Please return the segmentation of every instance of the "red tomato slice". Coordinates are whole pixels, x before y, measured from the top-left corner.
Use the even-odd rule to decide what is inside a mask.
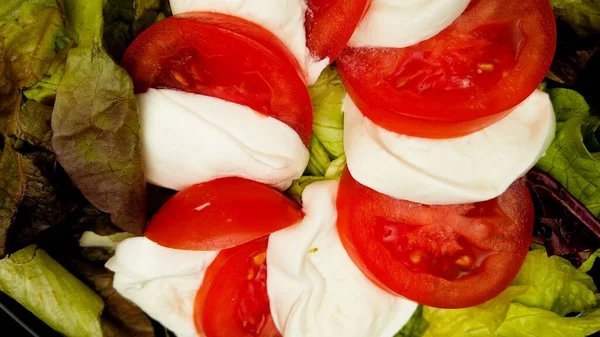
[[[198,331],[204,331],[207,337],[230,337],[235,336],[280,337],[281,335],[275,326],[270,311],[266,285],[266,253],[268,237],[264,237],[240,246],[220,252],[205,274],[204,280],[196,296],[194,317]]]
[[[314,57],[320,60],[329,57],[330,62],[334,61],[347,44],[356,28],[371,4],[371,0],[308,0],[305,24],[307,40],[307,46]]]
[[[255,24],[236,17],[214,13],[195,12],[173,16],[154,24],[138,36],[127,50],[121,64],[129,73],[134,81],[136,93],[142,93],[151,88],[172,88],[194,93],[215,97],[248,106],[258,112],[276,118],[293,128],[308,146],[312,129],[312,106],[299,64],[279,39],[270,32]]]
[[[532,93],[543,79],[551,63],[556,43],[556,28],[551,6],[547,0],[474,0],[463,14],[448,28],[432,38],[407,48],[348,48],[343,51],[337,63],[348,92],[363,114],[380,126],[397,133],[426,138],[449,138],[461,136],[480,130],[501,119]]]
[[[302,220],[304,215],[300,205],[273,189],[260,183],[242,178],[230,177],[199,184],[184,189],[168,200],[154,216],[147,227],[145,237],[163,246],[175,249],[208,251],[230,248],[256,239],[292,225]]]
[[[503,195],[489,201],[469,204],[437,206],[431,206],[395,199],[357,183],[346,169],[342,177],[337,198],[338,219],[337,228],[342,242],[350,256],[364,274],[384,289],[425,305],[446,308],[456,308],[473,306],[484,302],[498,295],[514,280],[524,260],[532,239],[534,212],[531,198],[523,180],[516,181]]]

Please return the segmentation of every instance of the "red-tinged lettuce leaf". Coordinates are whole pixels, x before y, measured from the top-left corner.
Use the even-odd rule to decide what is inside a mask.
[[[51,150],[50,142],[52,135],[50,125],[54,92],[48,85],[35,96],[40,100],[30,100],[22,93],[37,85],[49,76],[59,79],[62,75],[60,66],[64,61],[69,42],[56,1],[46,0],[25,1],[25,0],[3,2],[0,6],[0,42],[0,257],[20,249],[34,240],[37,235],[61,223],[81,197],[61,168]]]
[[[538,169],[533,169],[525,176],[534,202],[536,218],[534,235],[544,244],[549,255],[557,255],[567,259],[575,266],[579,266],[593,253],[600,248],[600,222],[589,210],[552,177]]]
[[[45,1],[31,2],[20,0],[22,1],[13,1],[0,5],[0,14],[6,10],[5,17],[0,17],[0,134],[6,135],[9,124],[22,103],[21,91],[36,84],[45,76],[57,59],[61,60],[59,55],[68,40],[59,11],[53,1]],[[49,106],[53,106],[53,102],[48,102]],[[58,44],[57,41],[64,41]]]
[[[55,163],[55,158],[52,153],[43,151],[27,152],[27,145],[21,141],[16,141],[11,138],[5,138],[2,152],[0,154],[0,256],[4,257],[7,253],[16,251],[31,243],[33,239],[43,232],[63,222],[67,216],[75,207],[78,196],[65,174]]]
[[[63,0],[62,4],[68,33],[77,42],[77,47],[69,51],[65,72],[58,88],[52,120],[53,139],[52,145],[57,157],[75,184],[89,201],[103,211],[111,214],[113,223],[124,230],[139,235],[143,234],[143,230],[146,223],[145,202],[145,192],[146,186],[140,144],[140,124],[136,99],[133,90],[133,84],[126,71],[116,64],[106,52],[102,43],[103,20],[102,11],[104,0]]]

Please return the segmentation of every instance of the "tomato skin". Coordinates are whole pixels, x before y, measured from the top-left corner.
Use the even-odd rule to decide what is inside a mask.
[[[347,44],[356,28],[367,11],[371,4],[371,0],[307,0],[308,9],[306,15],[305,25],[307,40],[307,46],[315,58],[319,60],[329,57],[330,63],[335,60]]]
[[[556,45],[556,29],[552,8],[546,0],[479,0],[472,2],[464,13],[448,28],[430,39],[406,48],[346,48],[337,60],[338,68],[348,92],[363,114],[380,126],[394,132],[422,138],[448,138],[459,137],[482,129],[501,119],[533,92],[543,79],[551,63]]]
[[[346,169],[341,180],[337,201],[338,217],[337,228],[342,242],[350,257],[366,276],[383,289],[428,306],[444,308],[461,308],[480,304],[500,294],[515,278],[525,258],[532,239],[534,212],[531,197],[522,179],[515,182],[504,194],[493,200],[472,204],[431,206],[395,199],[377,192],[356,182]]]
[[[226,249],[248,242],[292,225],[302,220],[304,215],[299,205],[279,192],[263,184],[250,180],[234,177],[229,177],[195,185],[182,190],[166,202],[150,221],[145,233],[146,237],[163,246],[175,249],[208,251]]]
[[[221,251],[214,261],[207,270],[202,284],[198,291],[195,300],[194,317],[198,331],[203,332],[209,337],[251,336],[256,337],[281,337],[280,333],[275,326],[270,311],[268,297],[266,289],[266,273],[266,262],[266,253],[268,237],[263,237],[240,246]],[[246,313],[254,318],[261,318],[263,322],[244,328],[243,315],[239,310],[246,310],[250,308]],[[255,278],[250,280],[249,270],[255,270],[256,266],[261,274],[251,275]]]
[[[139,35],[126,51],[121,64],[132,77],[136,93],[142,93],[151,88],[170,88],[219,98],[247,106],[262,114],[276,118],[293,128],[307,146],[309,142],[312,130],[312,106],[301,68],[295,58],[275,35],[254,23],[235,17],[216,13],[194,12],[172,16],[153,25]]]

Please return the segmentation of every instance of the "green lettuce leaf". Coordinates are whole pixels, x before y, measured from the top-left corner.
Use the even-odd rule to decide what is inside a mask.
[[[121,59],[126,49],[136,36],[140,34],[143,30],[166,16],[170,15],[169,0],[106,0],[103,10],[104,24],[104,30],[103,34],[106,48],[109,54],[117,60]]]
[[[0,290],[14,299],[54,329],[68,337],[102,337],[102,332],[100,324],[100,316],[103,310],[103,300],[54,260],[43,250],[39,249],[35,246],[30,246],[0,261]]]
[[[0,13],[6,12],[5,17],[0,17],[0,133],[6,136],[9,124],[19,110],[22,103],[21,91],[29,88],[39,83],[54,66],[58,67],[64,57],[59,57],[68,43],[58,42],[68,40],[62,21],[60,13],[54,1],[11,1],[0,4]],[[51,106],[55,103],[48,99],[44,104]]]
[[[545,156],[540,159],[536,166],[549,174],[567,189],[570,193],[587,207],[596,217],[600,216],[600,144],[598,140],[598,129],[600,125],[600,117],[590,115],[590,108],[582,97],[573,90],[565,89],[551,89],[550,93],[557,118],[557,133]]]
[[[571,337],[582,337],[591,335],[600,330],[600,310],[596,310],[589,314],[576,317],[561,317],[550,311],[529,307],[515,303],[510,306],[504,322],[497,330],[495,336],[510,337],[530,337],[534,336]]]
[[[328,180],[339,180],[345,167],[346,161],[345,155],[341,155],[341,156],[334,160],[330,162],[324,174],[324,175],[315,176],[311,175],[306,175],[294,181],[290,187],[287,191],[288,194],[294,198],[297,202],[302,203],[302,194],[305,188],[312,183],[319,181]]]
[[[316,83],[308,87],[313,107],[314,118],[313,121],[313,134],[318,138],[322,145],[329,153],[332,158],[336,158],[344,153],[343,144],[343,120],[342,103],[345,96],[345,90],[337,72],[332,65],[323,71]]]
[[[323,71],[317,82],[309,87],[314,114],[313,133],[309,147],[310,156],[308,165],[302,177],[294,181],[287,192],[300,203],[302,193],[306,186],[314,182],[325,180],[340,179],[346,163],[346,159],[343,147],[343,117],[342,104],[345,94],[345,90],[334,66],[330,66]]]
[[[423,306],[419,305],[417,309],[413,314],[409,320],[404,326],[394,337],[421,337],[427,329],[429,325],[427,321],[423,317]]]
[[[73,213],[64,225],[55,228],[38,239],[39,245],[60,263],[65,268],[91,288],[103,299],[105,304],[101,319],[101,327],[105,337],[117,336],[122,337],[155,337],[154,328],[150,320],[139,307],[116,292],[112,285],[114,273],[103,267],[109,258],[114,255],[114,244],[132,235],[112,226],[109,215],[102,212],[90,205]],[[56,242],[62,243],[58,246]]]
[[[65,72],[58,88],[52,120],[53,137],[52,145],[58,159],[75,184],[89,201],[103,211],[111,214],[113,223],[124,230],[140,236],[145,225],[145,182],[140,144],[140,124],[136,99],[133,90],[133,83],[127,72],[114,62],[103,47],[103,0],[65,0],[62,2],[68,34],[77,42],[77,47],[69,51]]]
[[[550,0],[551,5],[553,6],[556,17],[569,23],[576,31],[580,35],[587,35],[599,32],[600,30],[600,3],[596,0]]]
[[[573,312],[581,312],[596,305],[596,297],[597,289],[591,277],[581,270],[575,269],[570,262],[557,256],[548,257],[545,250],[540,249],[531,251],[528,255],[518,275],[511,285],[522,285],[529,286],[528,290],[513,301],[527,306],[554,312],[561,317]]]
[[[443,309],[424,307],[423,316],[430,324],[423,337],[516,337],[523,336],[534,337],[557,336],[583,337],[600,331],[600,310],[596,309],[598,296],[596,287],[591,277],[582,270],[578,270],[567,261],[557,256],[548,257],[543,248],[530,251],[515,281],[503,292],[493,299],[478,306],[461,309]],[[563,317],[573,312],[582,314],[571,317]]]
[[[578,269],[583,272],[588,273],[593,267],[598,257],[600,257],[600,250],[598,250],[591,255],[589,257]]]
[[[309,144],[309,151],[310,155],[308,164],[305,173],[306,175],[319,176],[324,176],[331,162],[329,155],[326,150],[321,141],[317,138],[314,132]]]
[[[72,187],[68,178],[56,161],[51,146],[52,131],[50,125],[56,87],[48,87],[33,100],[22,94],[36,87],[48,77],[60,78],[69,42],[56,1],[49,0],[5,1],[0,6],[0,44],[0,170],[0,177],[0,257],[11,251],[16,251],[31,243],[37,235],[61,223],[74,207],[80,195]]]

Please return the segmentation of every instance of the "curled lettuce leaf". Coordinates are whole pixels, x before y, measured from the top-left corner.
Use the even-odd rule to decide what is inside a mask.
[[[345,167],[346,161],[343,145],[343,117],[342,104],[345,94],[345,90],[334,67],[330,66],[323,71],[316,83],[309,87],[314,112],[313,133],[309,147],[310,156],[308,165],[302,177],[294,181],[287,192],[297,201],[301,203],[301,196],[305,187],[314,182],[324,180],[339,179]]]
[[[59,224],[75,206],[78,193],[74,191],[69,180],[56,161],[50,143],[52,135],[50,124],[56,87],[41,85],[49,77],[59,80],[62,76],[61,68],[70,43],[56,2],[51,0],[13,0],[0,3],[0,173],[0,249],[0,257],[29,245],[33,239],[43,232]],[[45,87],[34,95],[27,96],[31,89]]]
[[[14,299],[54,329],[68,337],[103,337],[100,318],[104,305],[102,299],[54,260],[45,251],[31,245],[0,261],[0,290]]]
[[[309,160],[307,167],[305,171],[305,175],[320,176],[324,176],[327,169],[331,161],[327,152],[321,141],[317,138],[314,132],[309,145],[309,151],[310,155]]]
[[[503,293],[491,300],[475,307],[460,309],[443,309],[424,307],[423,316],[430,324],[423,337],[517,337],[521,336],[534,337],[556,336],[583,337],[600,331],[600,309],[596,309],[598,294],[592,278],[583,271],[575,268],[567,261],[557,256],[548,257],[542,248],[530,251],[516,279]],[[570,313],[581,313],[572,317],[563,317]]]
[[[141,151],[139,114],[132,81],[125,70],[115,63],[103,47],[103,0],[62,0],[68,34],[77,42],[77,47],[69,51],[64,75],[59,85],[52,120],[52,146],[58,159],[75,184],[89,201],[103,211],[111,214],[114,224],[126,231],[140,236],[146,223],[145,181]]]
[[[553,89],[549,92],[552,99],[557,119],[557,135],[544,156],[540,159],[536,167],[549,174],[568,190],[571,194],[587,207],[596,217],[600,216],[600,144],[598,140],[598,130],[600,126],[600,117],[590,115],[590,108],[585,101],[577,92],[567,89]]]
[[[343,144],[343,120],[342,103],[346,93],[343,85],[335,68],[331,66],[325,69],[321,74],[317,82],[309,87],[309,91],[311,98],[314,113],[313,126],[314,137],[318,138],[322,145],[329,153],[332,158],[336,158],[344,153]]]

